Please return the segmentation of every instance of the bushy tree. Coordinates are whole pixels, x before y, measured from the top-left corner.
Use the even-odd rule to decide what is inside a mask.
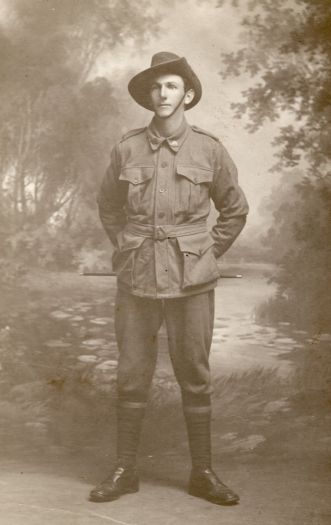
[[[300,165],[304,173],[302,180],[287,195],[274,213],[274,225],[271,231],[279,242],[289,240],[286,249],[277,253],[275,240],[270,234],[271,244],[280,269],[274,277],[279,286],[278,298],[284,301],[296,320],[322,331],[327,329],[331,320],[331,304],[329,291],[331,220],[331,166],[331,3],[327,0],[252,0],[243,4],[238,1],[233,3],[247,9],[242,21],[243,29],[243,47],[234,53],[223,55],[223,68],[222,73],[224,77],[245,73],[253,78],[253,85],[243,92],[243,101],[232,105],[236,116],[247,120],[247,128],[252,132],[256,131],[267,121],[277,122],[281,117],[286,118],[287,124],[279,127],[279,132],[274,141],[277,151],[278,162],[274,167],[275,171]]]
[[[95,210],[95,195],[98,174],[104,169],[110,146],[123,122],[114,92],[115,86],[108,79],[95,77],[93,69],[100,56],[127,42],[140,45],[157,30],[156,14],[152,4],[147,0],[129,2],[125,0],[51,0],[45,1],[5,0],[6,15],[0,28],[0,55],[2,80],[0,88],[0,139],[1,149],[0,172],[0,237],[2,256],[21,253],[30,263],[40,256],[47,264],[51,264],[52,254],[60,244],[66,256],[63,260],[67,266],[76,251],[89,238],[95,239],[97,220]]]
[[[279,160],[282,165],[293,167],[304,159],[315,175],[329,174],[331,152],[329,146],[331,138],[331,90],[331,3],[327,0],[251,0],[243,4],[247,7],[247,12],[242,21],[244,31],[242,35],[244,46],[239,51],[223,55],[223,76],[238,75],[243,72],[257,79],[255,84],[243,92],[244,102],[233,104],[238,119],[247,114],[249,121],[247,126],[250,131],[257,131],[267,120],[276,121],[285,114],[292,118],[292,123],[280,127],[280,132],[275,141],[278,151]]]

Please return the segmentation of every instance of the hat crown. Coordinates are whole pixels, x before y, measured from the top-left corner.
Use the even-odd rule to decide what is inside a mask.
[[[128,87],[129,92],[136,102],[147,109],[155,111],[151,103],[150,92],[151,80],[157,76],[170,74],[178,75],[187,80],[186,86],[193,89],[194,93],[194,97],[189,104],[185,104],[185,110],[190,109],[198,103],[202,94],[202,89],[200,81],[184,57],[181,57],[171,52],[163,51],[152,55],[151,66],[133,77],[129,82]]]
[[[179,56],[173,53],[163,51],[165,52],[159,52],[153,55],[152,58],[151,63],[151,67],[157,66],[162,64],[176,60],[179,60],[180,58]]]

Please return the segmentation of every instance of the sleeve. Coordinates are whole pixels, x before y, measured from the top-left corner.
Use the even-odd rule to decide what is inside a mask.
[[[103,226],[110,240],[115,247],[117,246],[117,233],[122,230],[126,222],[126,215],[124,207],[126,201],[127,191],[127,187],[126,183],[119,180],[120,171],[121,167],[120,162],[119,146],[118,145],[113,148],[111,155],[111,162],[105,174],[97,197],[97,201],[99,209],[99,215]]]
[[[238,176],[237,169],[229,154],[222,144],[218,143],[214,176],[211,188],[211,197],[219,214],[216,223],[212,229],[211,234],[215,242],[214,253],[217,258],[223,255],[229,248],[240,233],[246,222],[246,218],[248,211],[248,204],[244,194],[238,183]]]

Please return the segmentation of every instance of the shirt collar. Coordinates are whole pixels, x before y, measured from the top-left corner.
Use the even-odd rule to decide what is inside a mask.
[[[153,151],[157,150],[163,142],[167,142],[168,145],[174,152],[178,152],[185,139],[187,135],[189,130],[189,125],[184,117],[183,121],[175,133],[168,137],[162,137],[157,130],[153,119],[147,129],[147,134],[150,145]]]

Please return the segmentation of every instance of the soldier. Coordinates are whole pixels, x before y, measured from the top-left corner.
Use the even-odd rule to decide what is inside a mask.
[[[98,201],[101,221],[114,247],[113,266],[118,282],[115,312],[115,328],[119,354],[117,384],[117,463],[111,475],[90,492],[90,500],[96,502],[111,501],[124,494],[138,491],[139,483],[136,467],[137,448],[149,390],[156,364],[157,334],[163,319],[167,329],[170,355],[175,375],[180,387],[192,461],[188,493],[220,505],[230,505],[239,502],[239,496],[220,481],[211,466],[211,388],[209,360],[214,314],[214,291],[219,273],[216,259],[225,253],[243,228],[248,210],[247,202],[237,182],[237,170],[227,151],[217,138],[205,131],[187,123],[183,113],[199,103],[202,92],[200,81],[185,59],[169,52],[161,52],[154,55],[150,67],[132,78],[128,86],[129,92],[137,103],[155,114],[148,127],[129,131],[114,147],[111,154],[111,162],[101,186]],[[209,232],[206,222],[210,209],[211,198],[219,214],[216,223]]]

